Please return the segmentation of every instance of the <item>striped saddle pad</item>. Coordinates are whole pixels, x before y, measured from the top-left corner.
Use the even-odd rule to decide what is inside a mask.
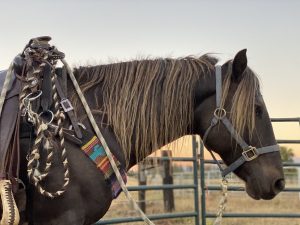
[[[89,134],[86,132],[83,133],[84,139],[84,143],[86,143],[81,146],[81,149],[95,164],[99,170],[99,171],[103,173],[106,181],[111,188],[112,192],[112,196],[114,199],[118,197],[122,190],[111,165],[104,149],[99,139],[94,135]],[[113,156],[113,157],[122,177],[123,180],[126,184],[127,180],[126,172],[125,170],[115,156]]]

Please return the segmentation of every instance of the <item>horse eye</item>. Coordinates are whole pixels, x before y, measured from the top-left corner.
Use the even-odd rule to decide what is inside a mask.
[[[260,117],[262,114],[262,108],[259,106],[255,106],[255,112],[256,116]]]

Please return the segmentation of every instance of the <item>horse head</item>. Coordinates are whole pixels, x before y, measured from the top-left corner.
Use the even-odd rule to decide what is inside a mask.
[[[246,190],[249,196],[255,199],[271,199],[284,189],[284,179],[281,159],[278,146],[276,142],[270,118],[260,90],[258,79],[254,72],[247,65],[246,49],[238,52],[234,59],[215,69],[196,90],[195,119],[194,132],[201,135],[204,138],[205,146],[209,149],[219,154],[223,160],[229,167],[223,171],[223,176],[232,171],[246,183]],[[219,76],[217,73],[219,67]]]

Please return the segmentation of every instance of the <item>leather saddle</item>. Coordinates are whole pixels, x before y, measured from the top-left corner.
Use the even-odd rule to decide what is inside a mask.
[[[14,183],[15,179],[12,178],[18,178],[19,166],[19,121],[19,96],[21,85],[15,74],[13,74],[13,78],[5,99],[0,120],[0,179],[10,179]],[[2,90],[7,71],[0,71],[0,93]]]
[[[19,176],[19,132],[20,121],[19,110],[19,94],[21,90],[21,81],[17,77],[15,72],[13,72],[13,77],[8,92],[7,92],[2,112],[0,119],[0,179],[9,179],[13,182],[12,178],[18,178]],[[58,76],[58,81],[62,88],[65,95],[67,95],[67,73],[65,68],[57,68],[56,73]],[[7,70],[2,70],[4,71],[0,71],[0,93],[1,93],[6,76]],[[44,99],[47,105],[51,105],[52,102],[46,102],[52,100],[50,95],[48,99]],[[47,83],[47,87],[51,87],[51,83]]]

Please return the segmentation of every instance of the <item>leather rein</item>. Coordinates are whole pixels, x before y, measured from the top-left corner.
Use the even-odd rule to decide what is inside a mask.
[[[259,156],[263,154],[281,151],[279,145],[274,145],[266,146],[258,148],[252,146],[246,143],[246,142],[238,133],[230,121],[227,117],[227,113],[225,109],[221,107],[222,85],[222,68],[220,64],[215,67],[216,87],[216,108],[210,125],[207,129],[204,135],[203,140],[204,145],[210,132],[219,122],[223,123],[227,130],[239,145],[242,149],[242,155],[236,160],[225,168],[222,167],[220,163],[216,158],[211,149],[207,149],[218,166],[221,172],[222,177],[226,176],[230,173],[234,171],[245,163],[251,161],[255,159]]]

